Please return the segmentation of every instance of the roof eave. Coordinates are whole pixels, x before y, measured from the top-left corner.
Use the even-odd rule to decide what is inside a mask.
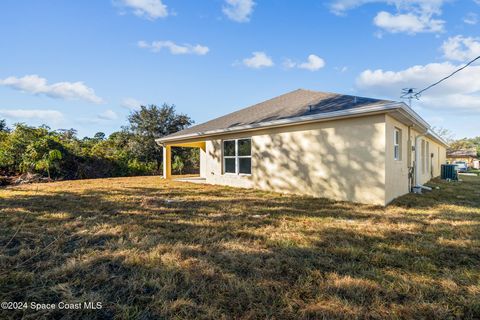
[[[383,104],[346,110],[332,112],[306,116],[262,122],[254,124],[244,125],[223,129],[214,130],[202,132],[197,132],[189,134],[175,136],[169,138],[168,136],[154,140],[158,143],[175,142],[190,139],[220,135],[227,133],[232,133],[256,130],[267,128],[287,126],[319,121],[324,121],[337,118],[357,116],[362,114],[383,112],[387,110],[391,110],[399,108],[399,103],[386,103],[388,104]]]
[[[446,141],[433,131],[430,129],[427,134],[435,140],[436,140],[445,146],[447,148],[451,146],[446,142]]]
[[[404,103],[401,103],[401,110],[403,114],[407,115],[410,119],[412,121],[417,124],[417,126],[421,128],[424,132],[422,133],[424,134],[435,140],[441,144],[446,147],[449,147],[449,144],[441,137],[432,130],[430,125],[419,115],[414,110]]]
[[[296,125],[314,122],[325,121],[336,119],[360,116],[389,112],[399,110],[413,122],[427,133],[430,127],[419,115],[405,104],[401,102],[390,102],[388,103],[377,104],[370,106],[357,108],[320,114],[284,119],[270,121],[247,125],[236,126],[230,128],[199,132],[171,137],[165,137],[156,139],[155,141],[160,144],[168,143],[214,136],[226,134],[270,128]],[[446,144],[440,137],[439,140]]]

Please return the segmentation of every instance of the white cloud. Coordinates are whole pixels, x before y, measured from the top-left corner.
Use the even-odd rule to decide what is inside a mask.
[[[480,56],[480,38],[466,37],[459,35],[448,39],[443,43],[442,48],[445,58],[456,61],[468,61]]]
[[[15,120],[28,120],[35,119],[47,121],[51,121],[54,123],[60,123],[63,119],[63,115],[61,112],[54,110],[30,109],[0,109],[0,116],[10,119]]]
[[[422,89],[457,70],[460,66],[447,62],[442,63],[433,63],[425,65],[418,65],[400,71],[368,70],[363,71],[357,79],[356,83],[358,88],[365,94],[398,100],[402,88],[415,88],[418,90]],[[435,109],[443,109],[453,111],[471,111],[480,112],[480,76],[480,66],[471,66],[447,80],[429,90],[422,95],[420,104],[428,108]]]
[[[109,109],[110,110],[106,110],[100,114],[98,114],[98,118],[104,120],[114,120],[118,119],[118,116],[114,111]]]
[[[331,11],[335,13],[340,15],[344,14],[348,11],[367,4],[378,3],[383,3],[389,5],[395,6],[397,10],[414,11],[421,12],[427,14],[441,14],[441,9],[444,4],[452,0],[335,0],[331,2],[330,7]]]
[[[124,108],[131,110],[135,110],[140,109],[140,105],[146,105],[142,102],[133,98],[126,98],[124,99],[123,99],[120,105]]]
[[[313,54],[312,54],[308,56],[308,61],[300,64],[299,67],[299,68],[306,69],[310,71],[315,71],[319,70],[325,66],[325,61],[321,58]]]
[[[297,67],[298,63],[297,63],[291,59],[285,59],[282,64],[284,68],[289,69]]]
[[[463,18],[464,23],[471,25],[476,25],[478,22],[478,15],[476,13],[470,12]]]
[[[347,71],[348,71],[348,67],[346,66],[342,66],[344,67],[335,67],[335,70],[340,71],[338,72],[343,73]]]
[[[253,52],[253,56],[251,58],[247,58],[243,59],[243,64],[248,67],[251,68],[257,69],[267,67],[272,67],[274,64],[273,60],[267,55],[263,52]]]
[[[92,88],[87,87],[83,82],[61,82],[50,84],[48,84],[47,79],[39,77],[38,75],[26,75],[26,76],[19,78],[13,76],[4,79],[0,79],[0,85],[7,86],[17,90],[34,94],[44,94],[53,98],[59,98],[73,100],[79,99],[99,104],[103,102],[103,99],[97,96]]]
[[[376,26],[388,32],[395,33],[406,32],[404,33],[413,34],[423,32],[428,32],[435,33],[444,31],[444,27],[445,21],[433,17],[442,15],[442,5],[452,0],[334,0],[330,6],[331,11],[338,15],[343,15],[348,11],[367,4],[376,3],[382,3],[396,7],[396,14],[384,11],[378,12],[373,21]]]
[[[448,109],[451,111],[460,110],[464,112],[480,112],[480,94],[473,95],[461,94],[449,94],[451,95],[431,96],[424,96],[422,99],[422,105],[429,107],[444,109]]]
[[[380,11],[374,19],[374,24],[378,27],[390,33],[402,33],[413,34],[425,32],[431,32],[435,33],[444,31],[444,20],[432,19],[431,17],[423,15],[416,15],[411,13],[403,14],[397,14],[393,15],[384,11]]]
[[[159,52],[164,48],[170,51],[170,53],[176,55],[189,54],[204,55],[209,52],[209,48],[198,44],[194,45],[187,44],[179,45],[171,41],[155,41],[148,43],[145,41],[139,41],[137,44],[139,48],[149,49],[153,52]]]
[[[142,17],[150,20],[154,20],[158,18],[163,18],[168,17],[169,13],[165,4],[163,4],[162,0],[119,0],[115,2],[118,6],[131,8],[134,14],[140,17]]]
[[[330,10],[334,13],[338,15],[343,15],[349,10],[351,10],[368,3],[374,2],[375,1],[363,0],[364,1],[358,0],[335,0],[330,3]]]
[[[321,58],[318,56],[314,54],[310,54],[307,59],[307,61],[302,63],[298,63],[290,59],[286,59],[283,63],[283,66],[288,69],[292,68],[296,68],[305,69],[311,71],[317,71],[321,69],[325,66],[325,61]]]
[[[372,0],[334,0],[336,1],[331,1],[330,6],[330,10],[334,13],[338,15],[343,15],[348,11],[369,3],[379,2],[380,1]]]
[[[248,22],[253,11],[255,4],[254,0],[225,0],[225,4],[222,10],[225,15],[230,19],[237,22]]]

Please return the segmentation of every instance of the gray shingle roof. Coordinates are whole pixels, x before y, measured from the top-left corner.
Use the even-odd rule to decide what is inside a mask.
[[[186,135],[230,128],[243,125],[247,125],[258,124],[264,122],[285,119],[292,119],[299,117],[344,110],[357,108],[375,104],[387,103],[391,101],[360,97],[355,96],[298,89],[271,99],[223,116],[169,135],[168,138]]]
[[[459,150],[449,150],[447,153],[447,157],[477,157],[477,151],[474,149],[461,149]]]

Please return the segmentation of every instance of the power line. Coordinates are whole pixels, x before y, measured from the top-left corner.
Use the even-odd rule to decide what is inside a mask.
[[[426,91],[439,84],[455,75],[457,73],[463,70],[475,62],[475,61],[480,60],[480,56],[478,56],[460,68],[456,70],[449,75],[436,82],[421,90],[417,92],[415,92],[415,88],[406,88],[402,89],[402,93],[401,98],[404,99],[408,99],[409,101],[410,107],[412,99],[417,99],[418,101],[422,93]]]
[[[461,71],[469,66],[475,62],[475,61],[480,60],[480,56],[479,56],[475,58],[462,67],[453,72],[449,75],[436,82],[429,86],[425,88],[414,94],[414,97],[418,99],[421,94],[427,90],[428,90],[433,87],[448,79],[457,73]]]

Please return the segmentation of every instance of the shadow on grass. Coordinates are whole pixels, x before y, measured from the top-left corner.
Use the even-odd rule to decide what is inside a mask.
[[[183,184],[156,187],[139,186],[105,189],[92,188],[79,192],[70,191],[35,194],[20,192],[0,203],[0,223],[3,231],[0,235],[0,297],[2,301],[34,301],[43,303],[93,301],[101,301],[105,307],[100,311],[82,310],[27,311],[26,315],[35,318],[118,318],[122,319],[189,318],[411,318],[480,317],[480,301],[478,296],[480,213],[475,206],[462,207],[455,201],[445,200],[431,207],[418,205],[423,212],[409,212],[405,198],[386,208],[232,188]],[[25,313],[3,310],[1,318],[15,318]]]

